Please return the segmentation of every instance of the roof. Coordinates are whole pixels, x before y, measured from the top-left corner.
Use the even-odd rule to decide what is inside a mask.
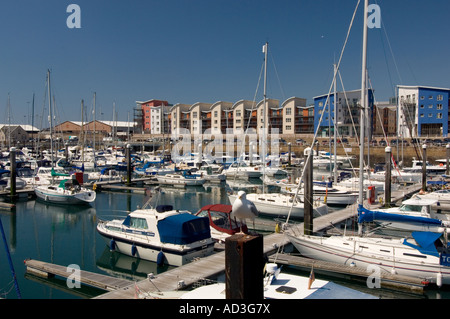
[[[420,89],[420,88],[424,89],[439,90],[441,90],[450,91],[450,88],[443,88],[428,86],[423,86],[419,85],[413,86],[401,85],[396,86],[399,88],[413,89],[415,88]]]
[[[39,129],[31,125],[25,124],[0,124],[0,129],[1,129],[5,126],[19,126],[26,131],[40,131]]]

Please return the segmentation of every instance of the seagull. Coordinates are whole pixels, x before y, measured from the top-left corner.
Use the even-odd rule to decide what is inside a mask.
[[[231,217],[239,219],[241,222],[241,229],[240,234],[243,234],[242,227],[243,222],[247,219],[253,219],[259,215],[259,213],[254,203],[246,199],[246,193],[243,191],[239,191],[238,196],[234,202],[232,208]]]

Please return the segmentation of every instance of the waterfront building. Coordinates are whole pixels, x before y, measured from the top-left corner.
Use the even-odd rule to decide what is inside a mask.
[[[211,120],[210,124],[211,134],[215,134],[219,133],[226,134],[227,129],[233,129],[233,103],[229,102],[219,101],[211,105],[210,109],[211,113]]]
[[[28,141],[29,137],[28,138],[28,134],[20,125],[14,124],[12,125],[2,125],[0,129],[0,140],[1,144],[8,147],[16,146],[19,141],[23,146]]]
[[[398,121],[397,126],[398,134],[406,137],[441,136],[447,137],[449,128],[448,122],[449,98],[450,89],[446,88],[440,88],[425,86],[407,86],[397,85],[398,105]]]
[[[283,110],[282,125],[282,130],[279,132],[286,135],[299,134],[310,134],[314,133],[314,106],[306,106],[306,99],[302,98],[295,97],[291,97],[282,103],[281,108]]]
[[[207,103],[203,103],[197,102],[192,105],[189,109],[190,117],[190,133],[194,135],[198,135],[202,134],[204,130],[211,127],[211,109],[212,104]]]
[[[190,112],[189,110],[192,105],[186,104],[177,103],[170,108],[169,115],[170,130],[171,134],[181,134],[183,130],[190,130]]]
[[[333,92],[329,96],[329,102],[327,103],[328,94],[314,97],[314,133],[318,128],[318,137],[334,136],[334,129],[335,123],[338,130],[338,136],[342,136],[353,137],[359,135],[360,131],[360,122],[361,90],[352,90],[354,91],[336,92],[336,98],[337,102],[336,109],[337,114],[335,116],[334,107],[335,96]],[[367,131],[367,136],[371,139],[373,126],[373,108],[374,104],[373,93],[371,89],[369,89],[367,94],[368,98]]]
[[[376,102],[373,110],[374,126],[373,133],[374,137],[381,136],[397,136],[397,103],[395,97],[389,100],[391,101],[386,101]]]
[[[138,106],[135,112],[135,119],[138,127],[142,127],[142,131],[145,133],[158,134],[169,133],[168,114],[170,107],[168,102],[163,100],[152,99],[145,101],[135,101]]]

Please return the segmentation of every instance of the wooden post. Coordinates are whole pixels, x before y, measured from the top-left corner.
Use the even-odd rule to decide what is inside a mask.
[[[264,265],[263,252],[263,237],[259,235],[236,234],[229,237],[225,240],[225,264],[226,286],[226,299],[263,299],[263,278]]]
[[[126,147],[126,151],[127,169],[127,186],[130,186],[131,184],[131,145],[129,144],[128,143]]]
[[[16,149],[15,147],[11,147],[10,152],[10,192],[11,198],[15,197],[16,195]]]
[[[291,165],[291,144],[289,141],[288,146],[288,153],[289,155],[288,160],[288,164],[289,168]]]
[[[392,147],[388,146],[385,149],[385,159],[386,163],[385,176],[385,195],[384,193],[385,201],[385,207],[387,208],[391,207],[391,148]]]
[[[423,150],[423,154],[422,171],[422,189],[425,193],[427,189],[426,180],[426,176],[427,166],[426,168],[427,159],[426,148],[427,148],[426,144],[423,144],[422,146]]]
[[[305,170],[304,181],[304,235],[312,235],[313,231],[313,172],[313,154],[315,153],[311,153],[308,157],[306,161],[307,166]],[[311,151],[313,152],[313,148]]]
[[[450,149],[450,144],[447,144],[446,147],[446,175],[449,175],[450,173],[449,165]]]

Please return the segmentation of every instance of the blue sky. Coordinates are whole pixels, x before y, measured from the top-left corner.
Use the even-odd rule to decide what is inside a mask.
[[[339,56],[357,0],[120,0],[4,0],[0,12],[0,110],[1,122],[7,123],[7,100],[10,93],[11,119],[13,123],[31,123],[31,100],[35,93],[35,126],[41,127],[41,115],[48,116],[47,102],[44,103],[46,71],[51,68],[52,89],[56,102],[59,123],[68,120],[81,121],[81,100],[84,99],[87,110],[92,110],[93,94],[97,94],[97,119],[112,120],[114,102],[119,120],[127,120],[138,100],[163,99],[173,104],[222,101],[235,102],[242,99],[262,100],[262,82],[257,90],[263,60],[262,45],[269,41],[268,97],[282,101],[293,96],[306,98],[309,104],[314,96],[327,93],[331,83],[333,64]],[[370,0],[381,7],[382,28],[369,30],[368,67],[376,99],[381,101],[393,96],[395,84],[450,87],[449,41],[450,25],[448,18],[450,4],[448,0],[421,1],[417,0]],[[361,2],[340,69],[346,90],[359,89],[361,80],[362,1]],[[73,2],[81,7],[81,29],[68,29],[66,7]]]

